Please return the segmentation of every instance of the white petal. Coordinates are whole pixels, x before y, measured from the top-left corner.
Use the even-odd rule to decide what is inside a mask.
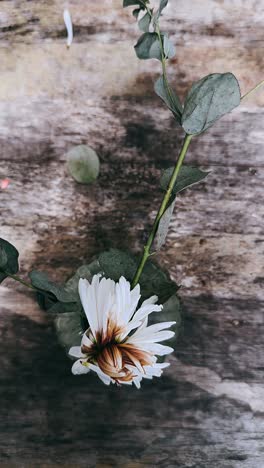
[[[163,368],[168,368],[170,365],[170,363],[166,362],[162,363],[156,363],[153,367],[158,368],[165,369]]]
[[[90,327],[94,337],[96,337],[96,333],[98,329],[97,312],[97,306],[95,296],[95,288],[96,286],[95,281],[99,282],[100,275],[94,275],[91,285],[86,279],[79,279],[79,293],[81,301],[83,307]]]
[[[86,331],[82,337],[81,344],[81,346],[84,345],[87,347],[91,347],[93,344],[91,340],[90,340],[86,334]]]
[[[135,314],[133,318],[133,320],[141,320],[148,316],[150,313],[155,312],[160,312],[163,308],[163,306],[162,305],[150,304],[142,304],[142,305]]]
[[[81,364],[84,362],[84,363],[87,361],[79,360],[75,362],[72,367],[72,373],[75,375],[87,374],[89,371],[89,367],[86,365]]]
[[[151,377],[159,377],[162,375],[163,371],[163,369],[169,367],[170,365],[170,363],[158,363],[151,366],[144,366],[144,369],[146,373],[146,376]]]
[[[104,384],[109,385],[111,382],[114,383],[113,379],[111,379],[111,377],[107,375],[97,366],[93,364],[89,364],[90,369],[97,373],[98,377],[102,380]]]
[[[164,356],[174,352],[174,349],[171,347],[167,346],[157,343],[147,343],[146,346],[143,347],[144,349],[145,350],[155,354],[159,356]]]
[[[170,331],[162,331],[160,332],[142,337],[141,336],[135,337],[134,336],[134,335],[130,337],[126,340],[127,343],[131,343],[138,346],[143,347],[145,344],[150,343],[156,343],[160,341],[164,341],[172,338],[175,334],[174,332]]]
[[[140,293],[140,286],[141,285],[137,284],[134,289],[130,292],[130,305],[127,309],[126,314],[126,321],[128,322],[130,320],[134,313],[136,309],[141,296]]]
[[[118,336],[119,341],[123,341],[127,336],[130,332],[132,330],[141,326],[142,324],[141,320],[136,322],[132,321],[131,320],[125,328],[124,334],[123,332],[119,337]]]
[[[102,278],[98,287],[97,292],[97,299],[98,321],[98,325],[100,330],[106,332],[107,324],[111,309],[112,309],[115,296],[114,294],[115,290],[115,282],[110,279]]]
[[[123,323],[127,323],[126,312],[129,309],[131,301],[130,284],[124,277],[121,277],[116,285],[116,318],[117,322],[121,324]]]
[[[142,306],[150,304],[155,304],[158,300],[158,296],[154,295],[144,301],[142,304]]]
[[[70,47],[71,43],[72,45],[73,37],[73,30],[71,18],[70,13],[66,8],[63,15],[64,19],[64,20],[66,27],[68,36],[67,41],[67,46]]]
[[[68,353],[71,356],[77,358],[85,358],[86,356],[86,355],[82,353],[81,348],[80,346],[73,346],[75,347],[71,347]]]
[[[141,382],[142,378],[138,377],[135,377],[133,380],[133,382],[137,388],[138,389],[142,388],[141,387]]]
[[[162,341],[169,338],[173,337],[176,333],[169,331],[161,331],[175,324],[177,322],[163,322],[153,325],[152,325],[143,329],[138,329],[132,336],[128,337],[127,342],[130,343],[146,343]]]
[[[121,385],[132,385],[132,380],[130,381],[121,381],[117,380],[117,382]]]
[[[165,322],[157,323],[148,327],[147,327],[146,331],[149,333],[156,333],[161,331],[162,330],[169,328],[177,323],[174,321],[170,321],[172,322]]]

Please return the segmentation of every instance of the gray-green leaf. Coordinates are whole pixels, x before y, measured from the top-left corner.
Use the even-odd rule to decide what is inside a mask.
[[[29,275],[33,286],[39,290],[51,293],[55,296],[58,301],[65,303],[73,303],[79,300],[78,294],[72,291],[67,291],[64,286],[57,284],[49,280],[48,276],[45,273],[37,271],[32,271]]]
[[[93,149],[86,145],[78,145],[70,150],[67,154],[67,163],[68,169],[73,178],[79,183],[85,184],[89,184],[94,182],[97,178],[99,174],[100,168],[100,164],[99,159],[96,153]]]
[[[168,4],[168,0],[160,0],[160,4],[158,9],[154,16],[154,24],[157,23],[162,13],[162,12],[167,5]]]
[[[105,276],[108,277],[117,282],[123,275],[127,280],[132,281],[136,271],[137,263],[135,259],[129,252],[123,251],[116,249],[110,249],[110,250],[99,255],[99,263]]]
[[[140,5],[141,7],[143,6],[142,3],[146,4],[149,3],[149,0],[123,0],[123,6],[124,8],[130,6],[136,5]]]
[[[227,73],[221,74],[218,73],[209,75],[195,83],[193,85],[186,99],[182,119],[182,126],[187,134],[198,134],[204,131],[211,126],[220,118],[227,113],[231,111],[240,104],[241,96],[239,85],[235,76],[231,73]]]
[[[199,168],[190,166],[183,165],[180,171],[177,179],[173,189],[173,193],[174,197],[180,192],[188,187],[201,181],[207,177],[209,173],[201,170]],[[167,189],[170,181],[174,170],[174,166],[164,171],[161,177],[160,184],[161,187],[165,192]]]
[[[55,324],[56,330],[60,344],[64,346],[68,351],[72,346],[76,346],[80,345],[82,336],[85,330],[85,327],[83,323],[83,320],[80,314],[76,313],[66,313],[57,316],[55,320]]]
[[[151,59],[155,59],[162,60],[162,52],[160,46],[158,34],[154,32],[153,33],[147,32],[146,31],[139,39],[136,45],[135,46],[135,50],[138,58],[144,60]]]
[[[161,249],[161,247],[165,244],[170,224],[174,210],[176,202],[175,198],[170,205],[167,208],[159,223],[159,224],[155,238],[154,245],[154,250],[157,251]]]
[[[167,83],[163,76],[161,76],[155,83],[155,84],[154,88],[157,95],[164,101],[167,106],[172,112],[174,116],[178,123],[181,123],[181,118],[183,109],[180,101],[177,95],[176,94],[170,87]]]
[[[165,58],[169,59],[174,57],[176,53],[176,50],[174,45],[170,40],[166,34],[163,37],[163,47]]]
[[[139,14],[141,10],[141,8],[138,8],[133,11],[133,15],[137,20],[139,15]]]
[[[16,248],[11,244],[7,241],[1,238],[0,239],[0,283],[6,278],[8,277],[8,273],[12,274],[13,275],[17,273],[19,268],[18,262],[18,258],[19,254]]]
[[[208,174],[208,172],[204,172],[197,168],[188,166],[182,166],[180,171],[176,182],[173,189],[172,196],[170,200],[166,210],[160,221],[156,235],[155,239],[154,248],[156,250],[160,250],[165,243],[169,228],[175,205],[176,201],[176,195],[183,190],[190,186],[203,180]],[[160,183],[162,190],[166,191],[170,182],[174,167],[172,167],[164,171],[162,175]]]
[[[140,19],[139,23],[138,21],[139,29],[144,32],[149,32],[149,29],[151,21],[151,17],[148,12]]]
[[[80,278],[82,278],[87,279],[90,283],[91,281],[93,276],[99,273],[102,273],[102,269],[100,265],[98,260],[94,261],[88,265],[84,265],[78,268],[78,269],[73,277],[68,280],[65,286],[65,290],[70,293],[78,295],[78,287]]]
[[[145,266],[142,274],[140,280],[141,294],[142,300],[146,299],[153,295],[158,295],[160,303],[164,302],[180,288],[173,282],[163,270],[152,262],[148,261]],[[118,281],[121,276],[124,276],[128,281],[132,282],[139,262],[139,258],[132,255],[131,253],[122,251],[117,249],[111,249],[110,251],[102,253],[99,257],[99,262],[106,277],[113,279],[114,281]]]

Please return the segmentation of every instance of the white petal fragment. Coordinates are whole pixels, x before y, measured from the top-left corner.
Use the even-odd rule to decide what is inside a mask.
[[[75,362],[72,367],[72,373],[75,375],[79,375],[86,374],[89,372],[89,368],[86,363],[87,362],[80,359]]]
[[[86,357],[85,354],[82,353],[81,348],[82,347],[76,346],[72,347],[71,347],[68,354],[73,357],[78,358],[84,358]]]
[[[69,10],[65,9],[63,15],[64,20],[67,31],[68,36],[67,39],[67,47],[70,47],[72,43],[73,39],[73,29],[71,17]]]

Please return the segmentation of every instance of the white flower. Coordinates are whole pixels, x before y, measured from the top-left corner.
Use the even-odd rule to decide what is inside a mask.
[[[69,355],[78,359],[72,366],[72,374],[85,374],[92,370],[97,373],[100,379],[107,385],[111,383],[122,384],[135,384],[139,389],[142,378],[152,379],[153,376],[161,376],[164,368],[170,365],[166,363],[157,363],[157,356],[163,356],[172,352],[173,348],[158,343],[174,337],[174,332],[166,330],[177,322],[165,322],[147,326],[149,313],[162,311],[162,306],[156,304],[158,297],[154,296],[144,301],[136,311],[140,298],[140,286],[138,285],[132,290],[128,281],[122,276],[117,284],[111,279],[101,278],[101,275],[94,275],[91,284],[85,279],[79,279],[79,295],[90,327],[83,335],[80,346],[74,346],[69,351]]]
[[[67,45],[68,49],[71,45],[73,40],[73,29],[70,12],[66,9],[65,8],[63,16],[65,24],[67,31],[68,36],[67,39]]]

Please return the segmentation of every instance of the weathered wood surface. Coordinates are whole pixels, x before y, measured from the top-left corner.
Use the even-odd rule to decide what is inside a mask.
[[[192,144],[188,161],[213,171],[208,179],[179,198],[167,245],[158,259],[182,286],[181,294],[185,309],[185,325],[170,367],[163,378],[153,383],[146,382],[141,390],[106,388],[93,377],[78,378],[71,376],[69,362],[57,343],[52,323],[39,309],[29,293],[7,281],[1,288],[0,461],[1,466],[129,467],[258,468],[264,466],[263,303],[263,205],[264,92],[260,92]],[[35,268],[46,270],[55,280],[65,279],[78,266],[100,250],[113,246],[138,250],[151,224],[161,195],[156,190],[160,170],[173,164],[183,136],[153,92],[153,82],[159,72],[159,62],[137,62],[132,47],[139,34],[129,13],[121,9],[121,1],[84,2],[77,0],[70,7],[75,26],[75,40],[71,50],[66,49],[62,10],[65,5],[58,1],[0,1],[0,139],[1,145],[0,178],[10,177],[10,188],[0,193],[1,234],[20,249],[22,273]],[[182,98],[193,80],[212,72],[233,71],[239,79],[243,93],[264,77],[263,40],[264,6],[262,0],[231,0],[213,1],[173,0],[162,21],[177,45],[177,56],[171,65],[169,73]],[[102,164],[101,177],[93,187],[77,186],[66,173],[65,152],[78,143],[88,143],[98,151]]]

